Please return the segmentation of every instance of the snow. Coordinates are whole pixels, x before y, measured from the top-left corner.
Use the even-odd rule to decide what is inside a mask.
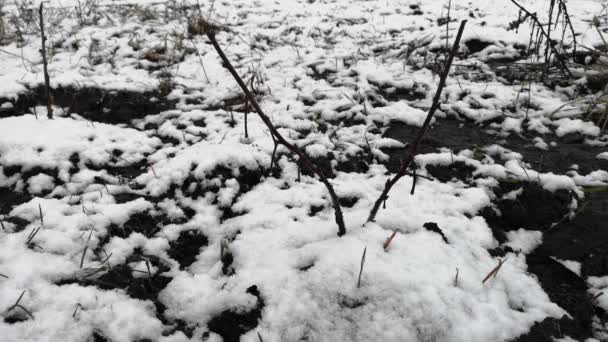
[[[28,191],[33,194],[40,194],[44,191],[49,191],[55,188],[54,178],[50,176],[43,173],[37,175],[29,178],[28,183]]]
[[[529,168],[522,154],[502,146],[499,140],[510,135],[529,140],[529,146],[546,151],[559,148],[560,138],[581,133],[590,145],[605,143],[605,132],[568,106],[574,87],[552,89],[538,83],[525,94],[521,85],[504,83],[492,70],[492,61],[519,56],[517,45],[527,45],[531,28],[523,24],[517,32],[506,29],[519,12],[508,2],[477,1],[453,4],[452,19],[470,18],[462,42],[478,39],[492,44],[473,55],[459,54],[432,124],[448,117],[486,125],[496,133],[497,141],[456,153],[446,148],[416,156],[417,180],[407,174],[397,183],[374,221],[365,223],[371,207],[391,175],[386,166],[390,151],[406,145],[384,135],[396,122],[421,128],[439,81],[425,50],[444,47],[445,27],[434,24],[446,12],[444,1],[418,2],[422,15],[413,14],[413,2],[357,1],[244,1],[216,2],[213,17],[232,29],[216,37],[241,74],[260,80],[260,105],[287,140],[303,149],[309,157],[328,160],[336,174],[330,180],[340,198],[357,200],[351,207],[343,207],[348,233],[337,238],[333,210],[326,190],[317,178],[301,173],[285,146],[276,148],[276,175],[269,170],[275,145],[269,130],[255,113],[244,114],[229,105],[239,101],[240,92],[204,36],[188,36],[184,15],[165,2],[137,0],[137,7],[122,7],[118,1],[101,1],[84,26],[71,12],[77,1],[52,1],[48,35],[54,43],[49,63],[52,86],[76,90],[89,88],[142,92],[158,90],[163,72],[170,72],[175,86],[168,96],[177,102],[174,108],[116,125],[85,120],[86,113],[72,113],[56,104],[56,118],[49,120],[40,102],[21,115],[0,118],[0,188],[25,194],[23,201],[3,211],[6,229],[0,230],[0,275],[0,311],[10,307],[24,290],[23,304],[35,318],[12,324],[0,321],[0,336],[8,341],[88,341],[95,331],[114,341],[200,341],[205,333],[210,341],[222,341],[206,324],[225,310],[247,312],[260,303],[245,290],[256,284],[264,303],[259,324],[240,338],[246,341],[302,341],[510,341],[547,317],[561,318],[566,312],[550,300],[535,277],[529,274],[525,256],[542,243],[542,232],[522,229],[508,232],[505,244],[518,253],[508,253],[500,272],[483,284],[482,279],[500,262],[487,251],[500,246],[480,212],[498,198],[517,200],[521,189],[494,196],[500,182],[536,182],[549,191],[570,190],[582,198],[581,186],[605,186],[608,182],[607,170],[561,174]],[[16,109],[18,96],[43,84],[38,34],[25,31],[23,42],[2,45],[0,64],[0,114]],[[167,309],[161,315],[152,300],[133,299],[127,290],[78,284],[90,272],[126,264],[139,281],[158,275],[171,278],[156,299]],[[600,11],[599,1],[577,0],[571,11],[580,44],[588,46],[601,42],[587,20]],[[171,255],[181,231],[196,231],[209,241],[195,253],[193,263],[183,268]],[[472,179],[441,182],[429,174],[430,166],[450,166],[457,162],[472,168]],[[116,234],[135,214],[143,216],[146,231],[123,236]],[[170,270],[129,258],[135,253],[159,257]],[[158,318],[181,321],[194,329],[192,339]],[[360,159],[376,161],[358,172],[343,171],[347,162]],[[607,279],[590,277],[591,295],[607,290]],[[536,13],[547,13],[543,1],[520,1]],[[231,252],[233,274],[224,274],[222,254]],[[423,227],[427,222],[437,223],[447,240]],[[559,261],[580,276],[581,265],[571,260]],[[357,282],[363,249],[367,252],[359,288]],[[382,245],[393,232],[398,232],[387,251]],[[161,64],[149,60],[152,51],[161,55]],[[608,309],[606,295],[598,297],[601,308]],[[11,3],[2,9],[14,14],[18,9]],[[477,73],[494,75],[488,80],[479,80]],[[454,22],[449,33],[451,42],[457,26]],[[607,151],[596,156],[608,160]],[[201,11],[211,11],[206,1]]]
[[[554,259],[560,263],[565,267],[580,277],[581,275],[581,263],[576,261],[570,260],[563,260],[555,258]]]
[[[542,243],[542,233],[538,231],[528,231],[521,228],[514,231],[507,232],[508,243],[506,244],[515,250],[519,250],[525,253],[530,253],[538,246]]]
[[[155,147],[161,142],[158,138],[151,138],[133,129],[120,128],[112,125],[75,120],[68,118],[56,118],[50,121],[44,117],[36,118],[32,115],[25,115],[18,117],[12,117],[0,119],[0,135],[3,139],[0,148],[0,161],[4,166],[20,165],[23,171],[39,167],[46,169],[57,169],[60,178],[64,181],[69,181],[68,171],[71,165],[70,158],[74,153],[78,155],[82,164],[89,162],[95,165],[103,165],[110,161],[114,150],[122,151],[121,160],[117,164],[122,165],[139,162],[144,158],[142,154],[153,152]]]

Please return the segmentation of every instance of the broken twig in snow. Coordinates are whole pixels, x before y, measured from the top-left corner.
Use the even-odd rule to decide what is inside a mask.
[[[384,250],[387,251],[387,250],[395,236],[396,236],[397,232],[398,231],[394,231],[391,235],[391,236],[386,239],[383,245]]]
[[[499,260],[499,264],[487,274],[485,278],[482,280],[482,284],[483,284],[492,277],[496,277],[497,273],[498,273],[504,263],[505,263],[507,259],[506,258],[502,260]]]

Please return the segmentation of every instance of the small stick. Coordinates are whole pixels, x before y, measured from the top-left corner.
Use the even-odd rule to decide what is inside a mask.
[[[387,251],[387,250],[395,236],[396,236],[397,232],[398,231],[393,231],[393,232],[390,237],[388,237],[385,241],[383,245],[384,250]]]
[[[454,286],[457,287],[458,285],[459,270],[460,269],[456,268],[456,273],[454,281]]]
[[[44,227],[44,221],[43,214],[40,203],[39,206],[39,213],[42,227],[43,225]]]
[[[410,193],[412,195],[414,195],[415,191],[416,183],[417,181],[416,168],[414,164],[413,171],[413,178],[412,187]]]
[[[360,288],[361,283],[361,279],[364,265],[365,261],[366,253],[366,247],[365,247],[363,252],[361,260],[359,276],[358,277],[357,288]]]
[[[75,308],[72,316],[74,319],[79,308],[82,308],[82,305],[79,303],[78,302],[75,306]]]
[[[46,49],[45,45],[47,37],[45,35],[44,31],[43,8],[43,2],[41,2],[39,9],[39,19],[41,34],[41,47],[40,52],[42,56],[43,62],[43,69],[45,85],[45,93],[47,109],[47,115],[48,119],[53,119],[53,113],[51,97],[50,92],[50,78],[48,72],[48,63],[46,53]]]
[[[496,277],[496,276],[498,272],[501,268],[504,263],[507,259],[506,258],[503,260],[499,260],[499,264],[487,274],[485,278],[482,280],[482,284],[485,284],[486,281],[492,277]]]
[[[3,278],[9,279],[9,277],[3,274],[0,274],[0,277],[5,277]]]

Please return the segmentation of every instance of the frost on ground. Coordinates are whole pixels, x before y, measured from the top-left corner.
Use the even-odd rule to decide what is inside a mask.
[[[31,341],[604,341],[608,335],[608,235],[607,228],[608,160],[604,86],[597,88],[598,67],[607,57],[579,49],[571,67],[576,80],[566,83],[555,67],[544,84],[516,68],[537,62],[526,52],[532,29],[526,22],[514,28],[519,12],[510,1],[452,1],[448,12],[448,1],[232,1],[228,2],[68,1],[45,2],[54,118],[47,120],[37,22],[37,3],[0,2],[0,341]],[[201,14],[229,28],[216,37],[282,135],[313,159],[334,185],[345,214],[347,235],[337,237],[333,209],[326,189],[282,146],[276,148],[269,130],[251,109],[200,28]],[[404,150],[424,121],[436,89],[439,71],[460,20],[469,20],[437,114],[415,160],[417,177],[405,176],[391,192],[374,222],[364,222],[389,177],[398,170]],[[580,46],[595,47],[603,44],[597,30],[608,31],[606,1],[570,0],[567,6]],[[545,19],[549,2],[521,0],[522,4]],[[601,12],[598,30],[589,23]]]

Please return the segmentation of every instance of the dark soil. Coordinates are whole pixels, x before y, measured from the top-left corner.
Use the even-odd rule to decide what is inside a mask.
[[[108,228],[108,239],[113,236],[116,236],[122,238],[127,238],[131,233],[135,232],[140,233],[148,237],[155,235],[161,229],[163,224],[170,222],[164,215],[154,215],[147,211],[141,212],[132,215],[127,222],[120,226],[113,224]]]
[[[605,223],[608,219],[608,188],[604,187],[588,189],[584,199],[577,199],[578,205],[574,218],[569,218],[571,201],[576,198],[572,192],[561,190],[551,192],[543,189],[534,178],[526,181],[500,180],[498,187],[493,189],[496,196],[492,206],[483,209],[477,214],[485,218],[499,244],[507,241],[505,232],[516,229],[540,230],[543,234],[542,244],[527,256],[528,272],[536,276],[540,284],[551,300],[569,313],[571,317],[549,318],[535,324],[530,331],[514,340],[518,342],[548,342],[567,335],[580,341],[592,336],[592,319],[594,315],[606,321],[606,315],[599,307],[595,307],[587,291],[588,286],[584,279],[589,276],[608,276],[608,230]],[[532,139],[537,133],[524,131],[522,135],[498,136],[480,124],[452,119],[438,119],[424,138],[419,153],[437,152],[439,148],[446,147],[452,149],[455,154],[462,150],[480,151],[484,146],[498,144],[523,156],[523,160],[531,169],[562,174],[572,170],[571,165],[577,164],[579,174],[585,174],[597,170],[608,170],[608,162],[595,157],[606,149],[584,144],[585,136],[570,135],[560,138],[553,135],[541,136],[545,142],[555,141],[558,145],[546,151],[535,147]],[[472,179],[473,168],[462,163],[457,162],[448,166],[427,165],[428,174],[443,182],[457,179],[466,183]],[[392,123],[384,135],[406,143],[412,141],[418,132],[418,128],[399,123]],[[392,173],[398,170],[404,149],[385,149],[390,157],[387,167]],[[579,261],[582,265],[582,279],[552,258]],[[503,245],[488,251],[493,257],[504,257],[508,253],[519,253]],[[503,199],[501,196],[515,190],[522,190],[515,200]],[[484,46],[478,45],[471,50],[480,49]],[[500,156],[492,156],[499,163]],[[432,225],[430,231],[436,231]]]
[[[253,285],[247,289],[247,293],[257,298],[257,303],[255,307],[247,311],[240,310],[238,309],[226,310],[222,312],[217,316],[213,317],[207,324],[209,330],[218,334],[222,337],[224,342],[240,342],[240,336],[255,328],[262,316],[262,310],[264,306],[264,301],[256,285]]]
[[[427,85],[418,83],[414,83],[413,87],[409,88],[399,87],[384,83],[380,83],[373,80],[368,80],[369,83],[375,87],[377,91],[385,100],[392,101],[406,100],[407,101],[415,101],[425,99],[428,89]]]
[[[566,335],[579,340],[583,340],[591,336],[591,323],[594,313],[594,309],[587,291],[587,285],[584,280],[550,257],[535,252],[527,257],[528,271],[536,276],[544,290],[552,301],[568,312],[572,318],[563,317],[559,320],[548,319],[536,324],[529,333],[521,337],[517,341],[533,341],[553,341],[547,337],[554,337],[558,338]]]
[[[171,258],[179,263],[181,270],[191,265],[196,259],[202,246],[206,246],[208,242],[207,238],[199,231],[195,230],[188,230],[181,232],[177,240],[170,242],[170,248],[167,252]]]
[[[8,188],[4,187],[0,187],[0,215],[5,215],[9,213],[13,208],[23,203],[30,201],[33,197],[28,194],[14,191]]]
[[[456,161],[448,165],[426,165],[426,170],[433,178],[437,179],[442,182],[446,182],[454,180],[460,180],[467,181],[472,179],[473,172],[475,171],[475,167],[468,165],[461,161]]]
[[[510,191],[515,190],[521,190],[522,192],[515,200],[507,199],[499,199],[494,203],[499,212],[498,216],[492,215],[484,216],[490,225],[506,230],[516,230],[520,228],[524,228],[530,230],[545,230],[561,220],[570,212],[570,204],[574,196],[571,192],[564,190],[559,190],[552,192],[546,190],[536,183],[529,182],[515,183],[502,182],[496,192],[500,194],[507,191],[502,190],[505,186]]]
[[[52,94],[55,105],[67,109],[69,114],[75,113],[89,120],[107,123],[130,123],[132,119],[140,118],[152,114],[157,114],[175,107],[176,101],[167,99],[158,92],[132,92],[123,90],[117,91],[109,91],[97,88],[86,88],[60,87],[52,90]],[[9,102],[13,104],[13,108],[0,111],[0,117],[18,116],[27,112],[33,107],[46,104],[44,94],[44,87],[40,86],[29,90],[27,93],[20,94],[17,100],[0,98],[0,103]]]
[[[563,260],[575,260],[582,264],[581,273],[584,278],[591,276],[608,276],[608,229],[606,225],[608,221],[608,189],[588,193],[584,201],[579,204],[579,209],[573,219],[567,219],[543,235],[543,244],[539,246],[536,252],[543,255],[551,255]]]
[[[424,228],[429,231],[440,235],[445,243],[449,243],[447,238],[446,237],[443,232],[436,223],[432,222],[428,222],[424,224],[423,227]]]
[[[529,164],[533,170],[549,171],[561,174],[571,170],[571,166],[575,164],[579,166],[578,173],[585,174],[597,170],[608,170],[608,160],[595,158],[599,153],[605,152],[606,148],[592,146],[584,144],[582,139],[569,139],[569,137],[558,138],[553,135],[542,136],[546,143],[553,141],[558,143],[558,147],[542,150],[534,146],[533,138],[540,135],[535,132],[526,133],[522,136],[512,135],[505,138],[489,132],[485,126],[466,121],[449,118],[447,119],[438,119],[422,140],[419,153],[437,152],[439,148],[446,147],[452,149],[455,154],[465,149],[476,151],[485,146],[499,144],[503,147],[518,153],[522,154],[524,161]],[[419,128],[399,122],[392,122],[383,136],[395,139],[404,143],[413,141],[418,132]],[[387,165],[388,170],[395,173],[399,168],[403,149],[386,149],[382,150],[391,157]]]

